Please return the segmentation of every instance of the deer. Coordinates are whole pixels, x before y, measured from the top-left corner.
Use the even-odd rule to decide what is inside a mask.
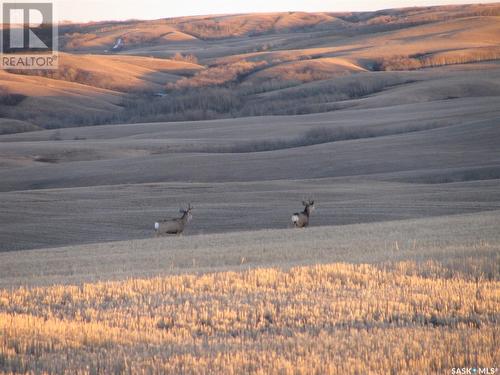
[[[291,218],[292,224],[297,228],[304,228],[308,226],[309,224],[309,219],[311,214],[314,210],[315,209],[314,204],[314,200],[309,200],[307,201],[303,201],[302,203],[305,207],[304,211],[300,212],[294,213]]]
[[[154,223],[155,234],[157,237],[166,234],[171,234],[180,235],[183,233],[185,226],[192,218],[191,212],[193,208],[189,203],[187,210],[180,209],[180,213],[183,215],[179,218],[161,220]]]

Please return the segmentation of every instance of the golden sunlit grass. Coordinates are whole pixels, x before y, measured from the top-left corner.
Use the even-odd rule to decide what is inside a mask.
[[[384,374],[445,373],[453,368],[475,365],[492,367],[500,362],[500,331],[498,324],[500,313],[500,282],[497,274],[483,278],[462,272],[454,272],[434,261],[419,263],[409,261],[376,265],[339,263],[299,267],[283,270],[271,268],[197,275],[173,276],[89,284],[0,291],[0,369],[6,372],[45,372],[74,374],[121,373],[246,373],[317,374],[334,373]]]

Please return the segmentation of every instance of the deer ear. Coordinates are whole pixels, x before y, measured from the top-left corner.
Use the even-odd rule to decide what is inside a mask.
[[[185,213],[185,210],[183,209],[179,209],[180,214],[181,213]]]
[[[302,204],[305,206],[309,205],[308,204],[306,201],[302,201]]]
[[[314,200],[313,200],[309,203],[312,205],[314,205]]]

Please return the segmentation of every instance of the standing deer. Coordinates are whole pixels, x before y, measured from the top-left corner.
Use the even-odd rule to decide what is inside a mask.
[[[154,227],[155,231],[155,235],[158,236],[166,234],[174,234],[179,235],[183,233],[185,225],[193,218],[191,212],[193,208],[189,203],[187,210],[181,209],[180,212],[183,215],[179,218],[167,219],[155,222]]]
[[[293,225],[297,228],[304,228],[308,226],[309,224],[309,218],[311,214],[314,210],[315,209],[314,204],[314,200],[307,200],[309,201],[304,201],[302,202],[305,207],[304,211],[296,213],[293,214],[291,218]]]

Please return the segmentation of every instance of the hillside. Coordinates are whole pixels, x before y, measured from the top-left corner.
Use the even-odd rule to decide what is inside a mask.
[[[0,171],[0,211],[2,250],[9,250],[101,241],[152,237],[152,222],[159,218],[175,216],[179,207],[190,202],[196,207],[195,218],[188,233],[218,232],[287,227],[290,214],[300,207],[300,201],[306,196],[314,196],[319,203],[314,225],[344,224],[434,216],[499,209],[500,162],[498,152],[500,137],[496,120],[499,116],[496,96],[388,106],[384,108],[353,109],[321,114],[202,122],[114,125],[26,133],[0,137],[1,166]]]
[[[380,265],[404,262],[414,262],[424,268],[428,262],[438,262],[443,269],[464,276],[473,277],[481,274],[485,277],[498,279],[500,235],[497,229],[500,218],[500,210],[454,215],[444,215],[440,217],[335,226],[315,226],[305,230],[281,229],[190,235],[174,237],[98,243],[54,248],[5,252],[0,252],[0,288],[33,287],[66,284],[73,285],[110,280],[122,281],[131,277],[149,279],[159,276],[186,274],[201,274],[232,271],[239,272],[251,269],[271,267],[285,270],[296,266],[339,263]]]
[[[62,45],[61,70],[51,74],[25,75],[0,72],[2,132],[30,131],[0,136],[0,251],[15,250],[151,237],[153,221],[176,215],[180,206],[192,202],[197,208],[189,234],[287,228],[290,213],[300,208],[302,198],[315,195],[319,208],[315,225],[343,225],[498,210],[500,167],[498,151],[500,85],[498,4],[417,8],[350,14],[270,14],[196,17],[153,21],[137,21],[64,26],[61,41],[89,41],[81,51]],[[127,42],[115,52],[107,43],[121,37]],[[173,42],[173,31],[193,36]],[[135,32],[153,39],[141,42]]]
[[[456,92],[456,87],[439,89],[441,98],[482,95],[484,83],[487,94],[499,92],[496,64],[500,58],[500,4],[485,4],[384,10],[376,12],[332,14],[328,13],[291,13],[205,16],[155,20],[63,25],[60,31],[61,69],[53,73],[35,72],[51,81],[15,76],[4,71],[0,77],[0,113],[11,122],[1,124],[0,133],[8,133],[45,128],[49,129],[98,124],[198,120],[265,115],[302,114],[338,110],[352,105],[350,100],[364,98],[396,85],[412,87],[415,81],[429,81],[428,92],[420,92],[417,100],[429,101],[443,78],[460,77],[462,91]],[[474,64],[473,72],[481,77],[464,75],[453,69],[456,64]],[[46,86],[55,89],[47,95],[39,94]],[[67,102],[60,100],[62,92],[70,91]],[[59,116],[51,110],[55,105],[64,114]],[[14,83],[23,80],[24,88]]]
[[[89,124],[105,120],[122,111],[124,98],[135,93],[148,94],[163,92],[166,84],[177,80],[200,70],[201,66],[191,62],[130,56],[77,55],[63,53],[59,54],[59,68],[55,71],[31,71],[18,74],[4,71],[0,72],[0,111],[5,118],[0,126],[0,134],[31,130],[41,126],[51,128]],[[30,123],[30,127],[19,124],[19,119]]]
[[[291,34],[290,39],[305,32],[334,32],[342,35],[365,34],[456,19],[481,16],[500,16],[498,4],[489,4],[473,5],[463,5],[394,9],[389,9],[372,12],[316,13],[294,12],[184,17],[149,21],[102,22],[86,24],[65,25],[62,29],[61,45],[63,49],[69,51],[83,50],[92,51],[99,49],[111,49],[119,38],[123,40],[122,50],[128,50],[138,47],[168,45],[173,43],[198,42],[241,37],[254,37],[281,34]]]

